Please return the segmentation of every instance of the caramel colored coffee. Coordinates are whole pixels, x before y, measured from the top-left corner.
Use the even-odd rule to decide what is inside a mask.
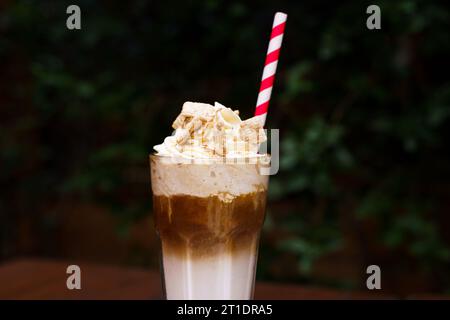
[[[257,241],[264,219],[266,197],[265,190],[239,196],[230,201],[224,201],[217,196],[212,196],[203,198],[189,195],[153,196],[153,204],[156,228],[158,232],[165,252],[182,257],[188,256],[192,259],[210,257],[219,254],[230,254],[253,247]]]

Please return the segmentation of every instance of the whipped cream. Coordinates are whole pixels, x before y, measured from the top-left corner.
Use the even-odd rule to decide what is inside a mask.
[[[263,127],[264,119],[260,116],[256,116],[243,121],[239,116],[239,111],[228,108],[217,102],[213,105],[203,103],[191,102],[185,102],[180,113],[171,126],[175,129],[173,134],[165,138],[163,143],[153,147],[158,155],[167,156],[177,156],[185,158],[232,158],[255,157],[259,156],[258,151],[260,144],[267,140]]]

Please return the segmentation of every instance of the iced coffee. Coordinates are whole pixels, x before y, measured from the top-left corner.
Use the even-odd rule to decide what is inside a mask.
[[[156,153],[150,156],[154,219],[156,228],[161,242],[162,254],[162,267],[164,290],[167,299],[252,299],[260,231],[264,220],[268,177],[260,173],[262,167],[267,167],[269,163],[269,156],[258,153],[258,146],[266,139],[262,126],[261,120],[255,117],[242,122],[237,112],[218,104],[213,105],[187,102],[183,106],[182,111],[173,124],[174,134],[166,138],[163,144],[155,146]]]

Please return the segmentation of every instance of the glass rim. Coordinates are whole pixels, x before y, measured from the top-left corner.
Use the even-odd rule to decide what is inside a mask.
[[[172,155],[163,155],[153,152],[149,154],[149,159],[156,159],[163,160],[161,159],[173,160],[173,163],[199,164],[209,164],[213,163],[220,164],[262,164],[260,165],[270,164],[271,158],[271,154],[257,154],[256,156],[240,157],[228,157],[206,158],[192,158],[180,156]],[[253,160],[255,162],[249,162]]]

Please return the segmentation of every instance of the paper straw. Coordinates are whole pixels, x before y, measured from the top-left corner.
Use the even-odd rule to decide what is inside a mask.
[[[280,51],[286,22],[287,18],[287,14],[278,11],[275,15],[265,62],[264,69],[256,105],[255,116],[261,116],[265,124],[269,104],[274,81]]]

